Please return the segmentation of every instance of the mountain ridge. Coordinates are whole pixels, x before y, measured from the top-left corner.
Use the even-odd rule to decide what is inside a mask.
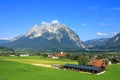
[[[85,47],[82,43],[82,42],[79,37],[75,32],[65,25],[64,24],[54,23],[45,23],[40,26],[36,25],[34,26],[23,35],[19,37],[14,38],[12,42],[9,43],[4,45],[6,47],[12,48],[15,49],[31,49],[40,51],[45,50],[51,51],[54,50],[73,50],[71,51],[79,50],[85,48]]]
[[[106,38],[104,39],[103,37],[102,41],[99,39],[94,39],[97,41],[91,40],[84,42],[84,43],[86,47],[86,49],[87,47],[90,52],[90,50],[92,51],[96,50],[94,51],[120,51],[120,33],[118,33],[118,34],[110,38]],[[96,42],[96,43],[95,44],[95,42]]]
[[[41,25],[35,25],[24,34],[13,38],[13,39],[8,40],[8,42],[4,40],[0,40],[0,45],[4,46],[5,47],[16,49],[34,50],[41,51],[72,51],[77,51],[84,50],[89,51],[87,50],[94,51],[92,50],[99,51],[112,51],[117,50],[118,52],[120,45],[120,33],[119,33],[113,37],[109,38],[105,38],[89,40],[84,42],[80,40],[79,36],[72,30],[66,25],[65,24],[61,24],[57,21],[55,20],[50,23],[44,22],[43,21]]]

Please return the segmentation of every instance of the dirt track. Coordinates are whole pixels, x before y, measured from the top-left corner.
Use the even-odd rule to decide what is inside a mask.
[[[44,67],[48,67],[53,68],[51,65],[43,64],[32,64],[32,65]]]

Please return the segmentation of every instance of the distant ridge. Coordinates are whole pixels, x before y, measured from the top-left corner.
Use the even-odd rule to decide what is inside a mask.
[[[88,50],[97,51],[120,51],[120,33],[118,33],[118,34],[111,38],[107,38],[97,39],[91,40],[84,42],[85,45]]]

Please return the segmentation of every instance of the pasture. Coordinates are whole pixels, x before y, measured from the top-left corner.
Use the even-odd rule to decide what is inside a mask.
[[[33,64],[37,64],[35,63],[40,64],[38,63],[47,64],[58,64],[71,63],[75,64],[78,62],[69,60],[53,59],[49,59],[38,57],[0,57],[0,80],[120,80],[120,75],[119,77],[120,71],[120,64],[114,64],[109,66],[106,72],[106,73],[100,75],[90,74],[79,72],[66,70],[58,69],[49,68],[36,66],[30,65]]]

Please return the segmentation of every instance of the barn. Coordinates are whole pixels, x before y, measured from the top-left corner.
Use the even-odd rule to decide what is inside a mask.
[[[103,69],[98,67],[92,66],[88,66],[80,65],[70,64],[66,64],[62,67],[65,69],[73,70],[78,71],[88,72],[93,73],[99,73],[105,70],[103,70]]]

